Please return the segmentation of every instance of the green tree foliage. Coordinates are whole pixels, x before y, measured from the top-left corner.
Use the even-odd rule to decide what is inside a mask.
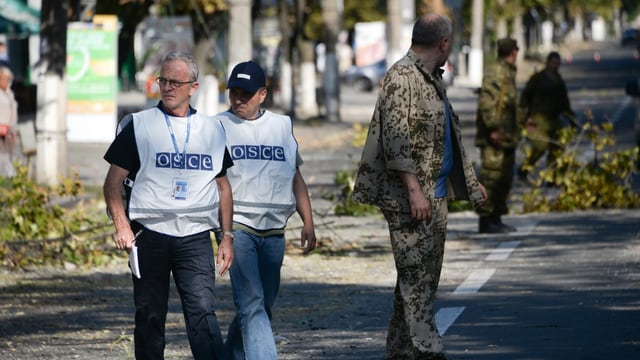
[[[611,20],[614,14],[613,9],[619,9],[622,5],[620,0],[603,1],[599,0],[566,0],[566,7],[571,15],[595,13],[607,20]]]
[[[344,0],[343,19],[343,28],[349,32],[353,32],[356,23],[360,22],[381,21],[386,19],[386,1],[382,0],[369,1],[349,0]],[[306,0],[304,27],[304,34],[307,39],[315,41],[321,40],[323,35],[322,0]]]
[[[79,264],[91,264],[102,263],[115,256],[115,252],[105,251],[108,234],[105,230],[108,223],[103,207],[87,206],[81,197],[83,193],[83,187],[76,175],[69,178],[61,179],[60,184],[54,188],[38,185],[30,178],[27,167],[15,163],[16,176],[9,178],[0,177],[0,202],[4,208],[0,215],[0,266],[10,268],[19,268],[31,265],[59,265],[64,262]]]
[[[640,15],[640,0],[621,0],[622,5],[622,9],[629,15],[629,18],[634,18]]]
[[[357,202],[352,199],[353,189],[354,189],[355,177],[357,170],[339,170],[334,176],[334,183],[338,188],[338,190],[334,192],[325,192],[322,196],[323,199],[330,201],[334,203],[334,214],[340,216],[364,216],[378,213],[377,207]]]
[[[630,179],[632,174],[637,171],[636,165],[640,159],[640,147],[620,151],[616,149],[612,123],[597,124],[591,119],[580,129],[566,128],[561,130],[558,142],[560,148],[557,152],[557,158],[555,162],[540,170],[530,190],[522,195],[525,212],[571,211],[577,210],[619,208],[635,208],[640,206],[640,196],[631,189]],[[586,161],[581,158],[581,145],[585,142],[589,143],[594,154],[592,159]],[[529,168],[529,173],[533,172],[534,168]]]

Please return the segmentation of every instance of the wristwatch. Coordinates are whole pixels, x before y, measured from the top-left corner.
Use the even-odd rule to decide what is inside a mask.
[[[231,237],[230,238],[233,240],[235,237],[233,233],[234,232],[228,231],[223,231],[222,234],[223,238],[225,236]]]

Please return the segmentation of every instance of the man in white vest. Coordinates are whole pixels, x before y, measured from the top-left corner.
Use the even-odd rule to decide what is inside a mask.
[[[115,243],[117,248],[137,255],[139,269],[132,277],[136,312],[135,317],[134,345],[136,359],[164,359],[165,323],[168,306],[171,273],[181,298],[188,337],[194,359],[223,359],[223,341],[214,309],[214,289],[215,267],[219,265],[219,274],[224,275],[233,264],[232,225],[232,192],[225,173],[233,164],[226,146],[224,131],[219,121],[201,115],[188,104],[197,89],[198,68],[191,55],[171,51],[162,61],[158,83],[162,99],[156,107],[125,116],[121,123],[125,123],[103,158],[111,164],[104,183],[104,194],[108,210],[115,227]],[[212,229],[222,229],[222,235],[215,264],[211,235]],[[129,186],[127,207],[120,194],[123,182]]]
[[[229,328],[226,347],[231,359],[278,359],[270,321],[273,306],[279,290],[281,268],[285,250],[285,227],[290,216],[297,211],[304,224],[301,233],[301,245],[307,253],[315,248],[316,238],[308,189],[299,169],[302,163],[290,118],[260,108],[267,95],[265,73],[256,62],[248,61],[235,66],[228,81],[230,109],[216,116],[224,126],[230,151],[234,164],[227,174],[234,198],[233,231],[234,260],[230,272],[236,315]]]

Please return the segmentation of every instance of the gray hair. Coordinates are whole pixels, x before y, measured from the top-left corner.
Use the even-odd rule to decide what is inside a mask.
[[[198,81],[199,75],[199,71],[198,66],[195,61],[193,56],[190,54],[178,51],[172,51],[164,56],[160,64],[161,68],[165,64],[169,62],[179,60],[177,61],[182,61],[187,64],[189,71],[190,77],[190,81]]]
[[[435,47],[440,41],[442,39],[451,35],[452,33],[452,21],[447,17],[440,14],[430,13],[432,14],[426,14],[418,18],[414,24],[412,35],[412,45],[420,45],[428,48]]]
[[[10,79],[11,80],[15,79],[14,78],[14,75],[10,68],[6,66],[2,65],[0,65],[0,73],[7,75]]]

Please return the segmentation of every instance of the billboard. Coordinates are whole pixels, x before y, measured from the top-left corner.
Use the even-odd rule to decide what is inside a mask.
[[[67,139],[74,142],[109,142],[114,139],[117,120],[117,17],[112,15],[96,15],[92,23],[69,23],[67,35],[67,126],[68,130]]]

